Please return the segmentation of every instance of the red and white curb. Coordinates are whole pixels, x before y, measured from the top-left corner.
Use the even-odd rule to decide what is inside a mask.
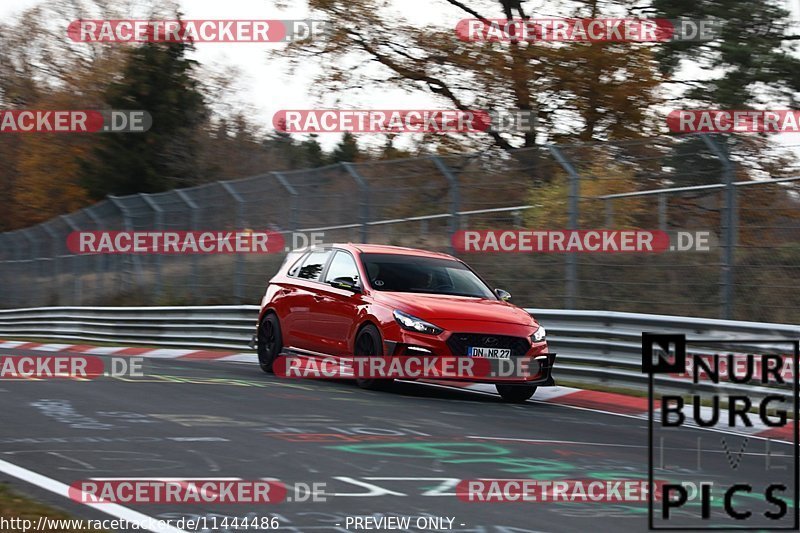
[[[212,360],[242,362],[257,362],[256,355],[252,352],[238,352],[215,350],[204,350],[132,347],[101,347],[90,345],[52,344],[43,344],[30,342],[12,341],[0,341],[0,349],[9,349],[54,352],[63,352],[88,355],[112,355],[133,356],[149,358],[198,360]]]
[[[6,349],[93,355],[133,356],[147,358],[257,363],[257,356],[252,352],[235,352],[229,351],[131,347],[104,347],[55,343],[45,344],[20,341],[0,341],[0,349]],[[648,416],[648,398],[568,387],[555,386],[542,388],[537,391],[534,399],[538,402],[582,408],[614,414],[630,416],[646,420]],[[782,427],[771,427],[764,424],[759,418],[751,416],[752,427],[738,427],[729,432],[757,437],[773,439],[791,443],[795,426],[790,422]],[[495,393],[494,385],[468,382],[428,380],[435,384],[487,393]],[[706,420],[710,419],[712,412],[711,407],[701,407],[701,416]],[[692,405],[684,406],[686,420],[692,420]]]

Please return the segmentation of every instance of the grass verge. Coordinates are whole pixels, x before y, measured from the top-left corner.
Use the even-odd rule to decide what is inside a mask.
[[[5,524],[0,523],[0,533],[19,533],[23,531],[22,520],[29,520],[32,524],[31,529],[37,525],[40,518],[44,517],[53,520],[76,520],[67,513],[58,509],[35,501],[10,489],[8,485],[0,482],[0,517],[6,520]],[[50,522],[45,530],[49,532],[66,533],[104,533],[104,530],[88,529],[83,529],[72,527],[54,527],[59,524]],[[20,526],[12,528],[15,523]],[[76,525],[73,521],[72,526]],[[20,519],[15,521],[12,519]]]

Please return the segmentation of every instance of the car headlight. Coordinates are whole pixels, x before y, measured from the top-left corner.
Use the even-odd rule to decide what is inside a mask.
[[[393,314],[395,319],[404,329],[412,331],[424,333],[432,335],[437,335],[443,332],[443,329],[423,320],[398,310],[394,310]]]
[[[546,336],[546,331],[544,327],[540,326],[538,328],[531,337],[531,340],[536,343],[544,341]]]

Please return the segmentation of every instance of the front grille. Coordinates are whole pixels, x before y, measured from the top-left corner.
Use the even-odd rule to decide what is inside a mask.
[[[524,356],[531,347],[530,341],[526,338],[500,335],[465,333],[454,333],[448,338],[447,343],[453,355],[460,356],[466,356],[468,347],[509,348],[511,349],[512,356]]]

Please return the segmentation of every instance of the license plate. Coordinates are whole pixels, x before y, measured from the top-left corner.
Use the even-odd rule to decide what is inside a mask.
[[[503,348],[470,347],[468,349],[468,355],[472,357],[477,357],[501,359],[508,359],[511,355],[511,349]]]

